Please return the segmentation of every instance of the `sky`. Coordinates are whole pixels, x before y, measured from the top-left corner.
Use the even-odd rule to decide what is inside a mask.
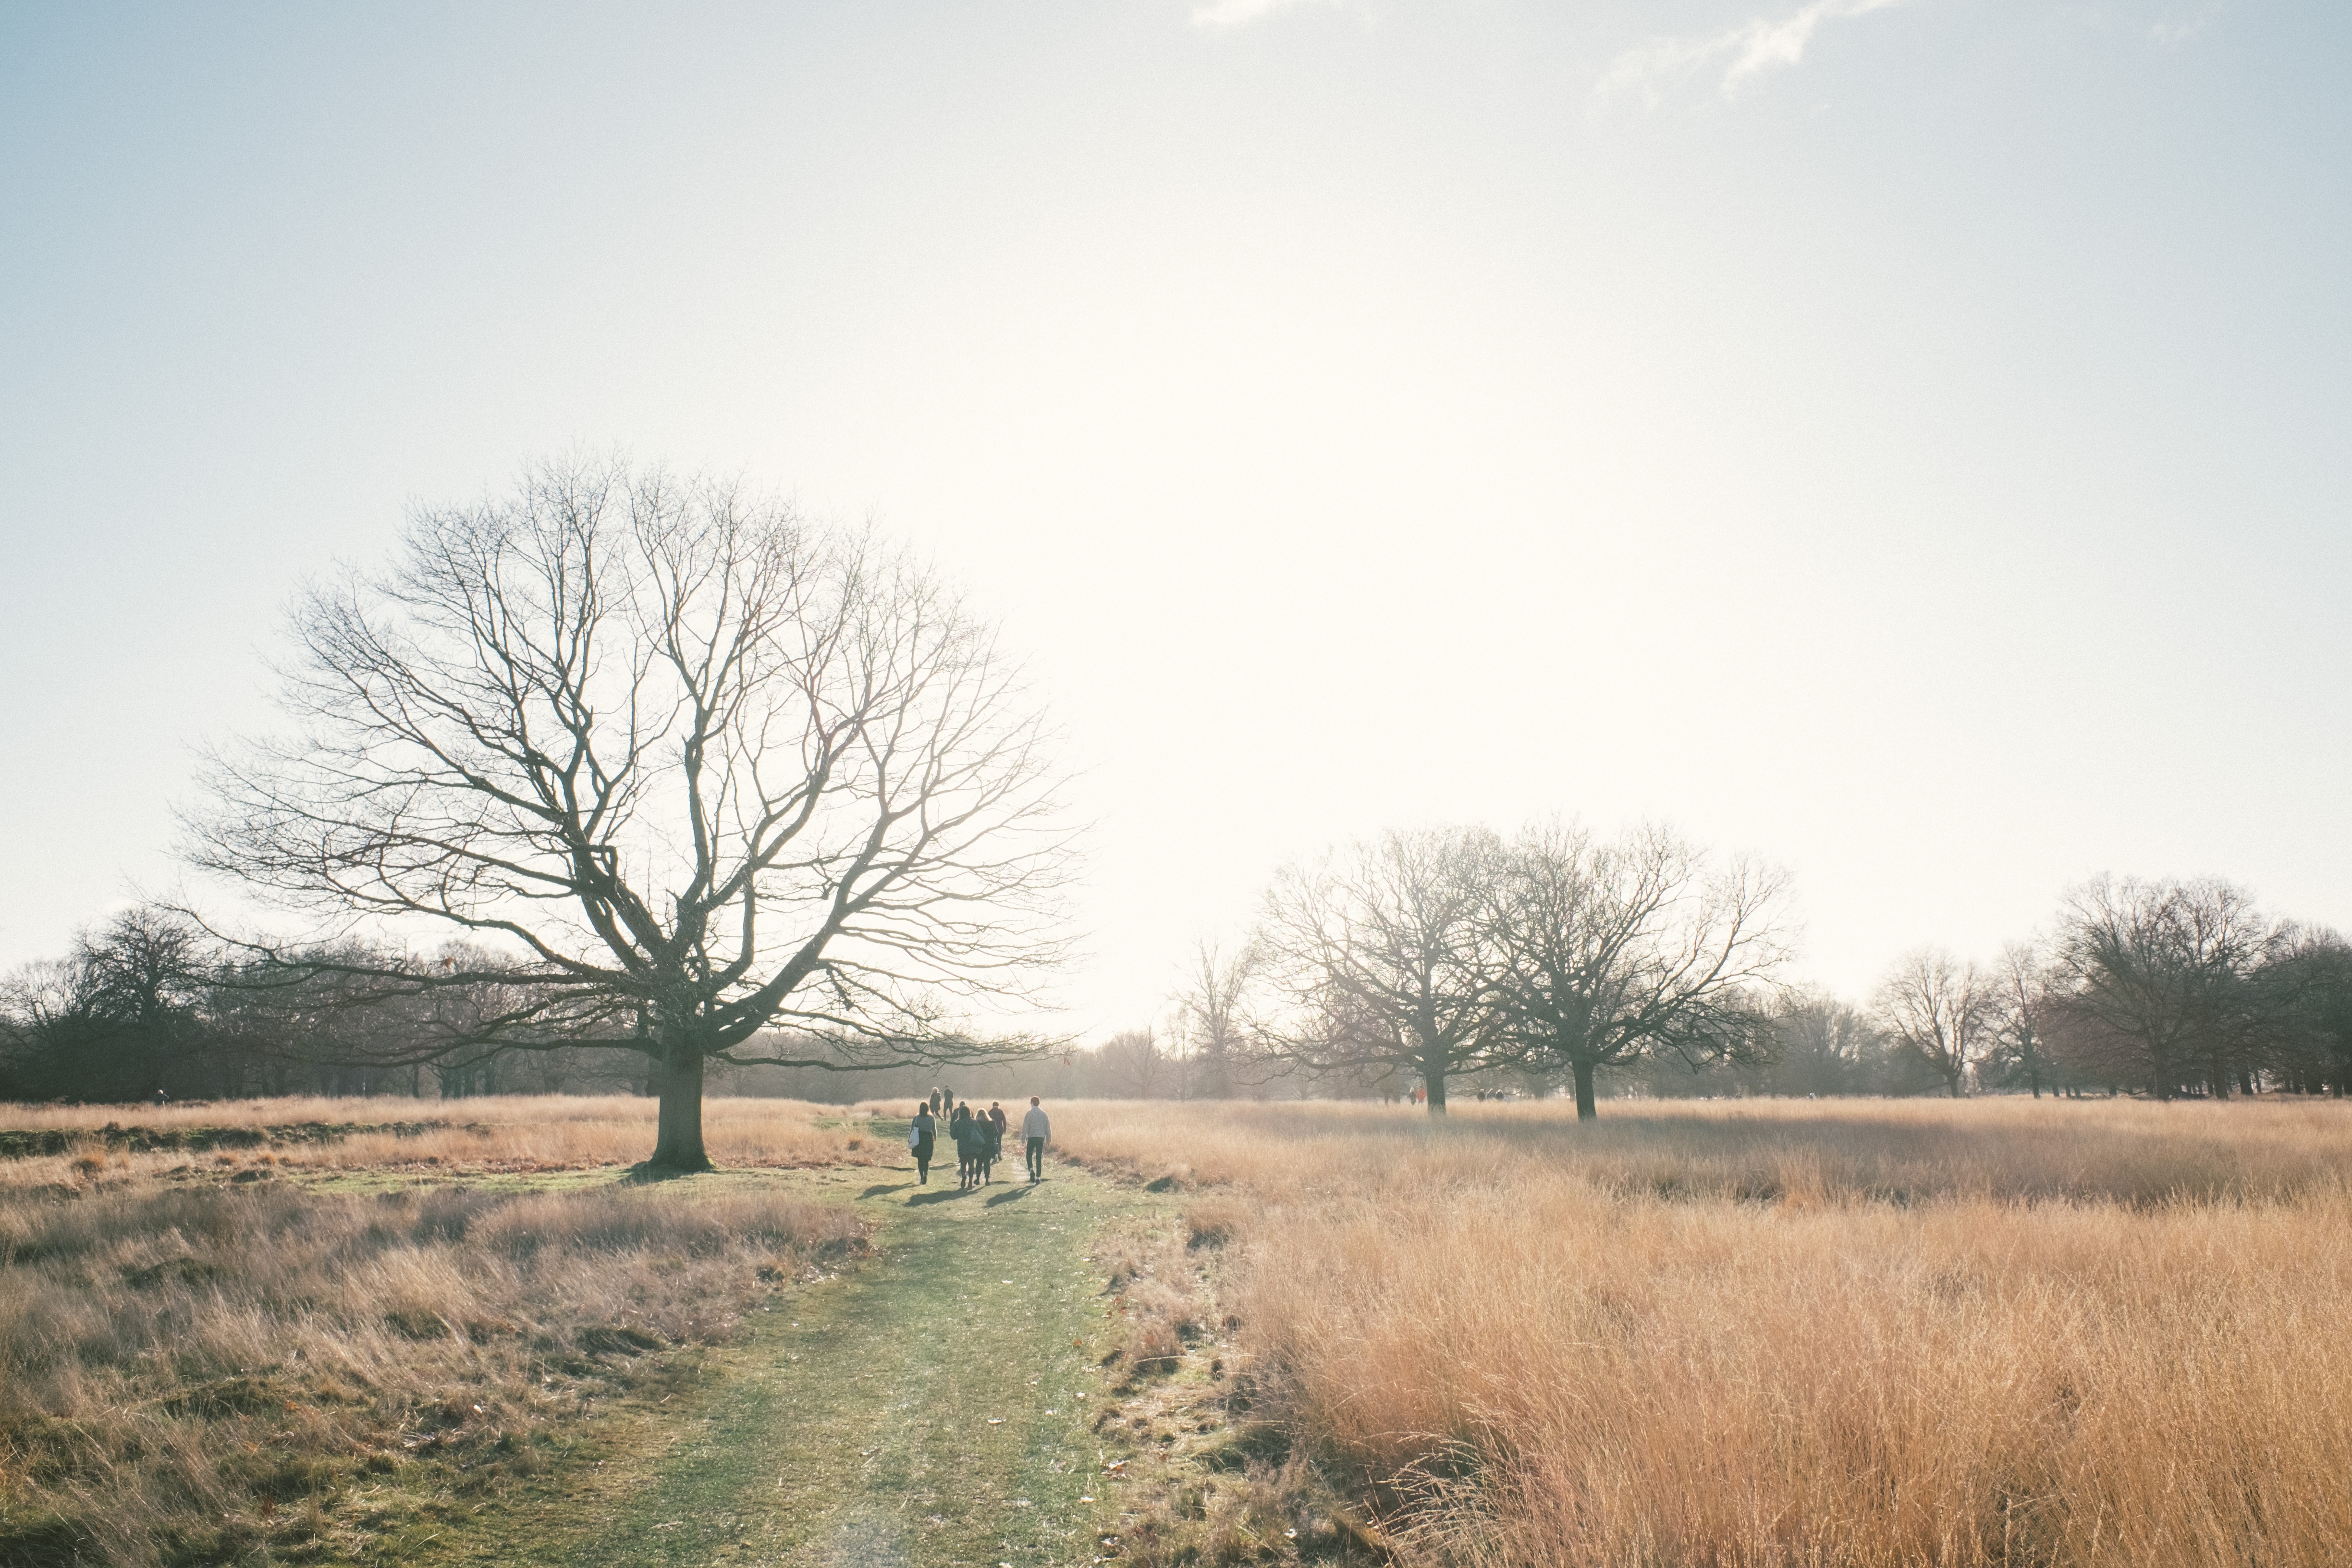
[[[1155,1016],[1196,940],[1235,940],[1276,868],[1384,827],[1574,816],[1605,831],[1646,819],[1791,872],[1801,978],[1860,997],[1899,953],[1929,942],[1979,957],[2048,923],[2065,888],[2095,873],[2229,876],[2279,914],[2352,927],[2352,689],[2344,679],[2352,499],[2352,7],[2253,0],[1117,0],[1016,5],[152,6],[0,4],[0,969],[52,953],[127,900],[182,885],[173,810],[195,805],[197,747],[267,729],[284,608],[304,580],[385,557],[408,509],[491,494],[534,459],[589,451],[746,477],[824,518],[905,540],[999,621],[1056,718],[1074,811],[1092,822],[1063,1026],[1094,1036]]]

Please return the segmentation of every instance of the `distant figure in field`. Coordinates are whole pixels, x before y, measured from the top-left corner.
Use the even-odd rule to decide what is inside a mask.
[[[169,1097],[165,1090],[159,1087],[154,1092],[152,1098],[152,1103],[158,1108],[164,1106],[169,1100]]]
[[[942,1090],[935,1087],[930,1092],[928,1103],[929,1111],[935,1117],[940,1114],[941,1108],[940,1102]]]
[[[928,1168],[936,1148],[937,1122],[929,1102],[916,1106],[908,1136],[908,1145],[915,1157],[920,1184],[928,1184]]]
[[[992,1180],[992,1165],[1003,1157],[1004,1139],[1008,1127],[1008,1118],[1000,1102],[992,1102],[991,1108],[984,1115],[989,1136],[987,1154],[988,1173],[986,1179]]]
[[[1033,1183],[1042,1180],[1042,1164],[1044,1152],[1050,1137],[1050,1123],[1038,1097],[1033,1096],[1023,1121],[1023,1133],[1025,1142],[1025,1161],[1028,1178]]]

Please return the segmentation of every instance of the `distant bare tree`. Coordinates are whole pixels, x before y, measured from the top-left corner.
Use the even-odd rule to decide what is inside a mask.
[[[2033,1097],[2039,1100],[2054,1067],[2048,1049],[2046,1021],[2050,1007],[2050,976],[2037,947],[2029,942],[2006,943],[1989,977],[1992,993],[1994,1052],[2007,1073],[2024,1076]]]
[[[2045,1028],[2062,1043],[2068,1058],[2115,1081],[2141,1081],[2157,1099],[2171,1099],[2192,1079],[2202,1078],[2215,1096],[2227,1098],[2232,1080],[2284,1026],[2254,979],[2287,939],[2284,930],[2263,918],[2246,891],[2217,879],[2142,881],[2101,877],[2073,890],[2065,902],[2053,954],[2053,984],[2045,1010]]]
[[[1770,1030],[1760,991],[1788,957],[1789,944],[1774,916],[1784,879],[1744,861],[1711,873],[1698,852],[1664,827],[1643,827],[1604,844],[1580,826],[1554,824],[1525,832],[1494,860],[1483,918],[1496,959],[1493,1003],[1497,1029],[1528,1061],[1572,1074],[1579,1120],[1595,1118],[1595,1070],[1628,1066],[1653,1050],[1673,1050],[1691,1065],[1753,1055]]]
[[[2340,933],[2323,928],[2298,928],[2286,936],[2261,977],[2263,988],[2279,1016],[2292,1047],[2313,1067],[2300,1076],[2323,1080],[2335,1099],[2345,1098],[2347,1080],[2352,1080],[2352,945]]]
[[[1773,1045],[1765,1068],[1772,1092],[1811,1095],[1852,1094],[1881,1089],[1885,1042],[1883,1032],[1866,1013],[1818,988],[1783,992],[1772,1012]]]
[[[312,590],[292,616],[299,656],[283,678],[296,734],[215,758],[212,808],[192,821],[194,859],[291,908],[338,920],[439,923],[509,957],[447,963],[373,962],[250,940],[247,956],[290,984],[334,973],[355,996],[481,1001],[422,1010],[411,1060],[502,1046],[608,1046],[643,1053],[661,1099],[654,1168],[707,1169],[700,1108],[706,1062],[873,1067],[911,1059],[971,1059],[1022,1044],[974,1040],[952,1018],[976,998],[1014,996],[1058,951],[1049,921],[1063,863],[1038,717],[985,627],[924,572],[863,539],[833,535],[731,484],[608,467],[536,470],[509,500],[416,514],[390,568]],[[831,1041],[821,1060],[765,1055],[754,1037],[781,1021],[773,1038]]]
[[[1172,1066],[1155,1032],[1149,1027],[1120,1032],[1104,1042],[1096,1053],[1111,1088],[1126,1098],[1147,1099],[1165,1095],[1169,1089]]]
[[[122,911],[100,927],[79,932],[68,957],[26,965],[0,980],[0,1078],[12,1096],[119,1101],[144,1098],[169,1083],[184,1086],[184,1069],[212,1043],[203,1015],[202,932],[167,910],[141,905]]]
[[[1248,1005],[1250,987],[1263,958],[1255,944],[1245,944],[1230,957],[1221,956],[1215,945],[1203,941],[1196,948],[1193,962],[1173,998],[1177,1042],[1186,1060],[1192,1098],[1217,1099],[1231,1094],[1234,1064],[1246,1054],[1253,1031]]]
[[[1258,1028],[1253,1049],[1314,1073],[1391,1070],[1423,1085],[1431,1115],[1444,1115],[1450,1075],[1516,1060],[1518,1048],[1495,1030],[1493,1006],[1498,973],[1482,919],[1496,847],[1493,836],[1478,828],[1388,833],[1315,865],[1285,870],[1266,895],[1258,937],[1269,980],[1287,1005],[1286,1017]]]
[[[1899,959],[1875,994],[1874,1010],[1891,1037],[1944,1080],[1953,1097],[1964,1095],[1967,1078],[1995,1045],[1998,1018],[1996,990],[1992,977],[1939,950],[1923,949]]]

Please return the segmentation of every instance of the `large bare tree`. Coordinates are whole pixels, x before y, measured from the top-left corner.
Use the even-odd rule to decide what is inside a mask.
[[[1710,870],[1698,852],[1665,827],[1647,826],[1604,843],[1579,826],[1556,824],[1528,829],[1498,858],[1487,885],[1486,933],[1497,961],[1494,1002],[1499,1029],[1536,1065],[1572,1075],[1579,1120],[1594,1119],[1596,1069],[1628,1066],[1654,1050],[1675,1050],[1691,1065],[1749,1055],[1770,1030],[1765,991],[1790,952],[1786,932],[1776,917],[1784,879],[1746,861]]]
[[[2201,1079],[2215,1097],[2227,1098],[2232,1081],[2284,1027],[2256,976],[2283,950],[2292,933],[2263,916],[2248,892],[2221,879],[2149,880],[2101,877],[2071,890],[2063,910],[2053,957],[2053,984],[2044,1006],[2045,1026],[2070,1061],[2113,1082],[2138,1079],[2157,1100],[2170,1099],[2192,1079]]]
[[[1921,949],[1899,958],[1877,990],[1874,1005],[1883,1026],[1896,1044],[1909,1051],[1943,1080],[1953,1098],[1964,1095],[1969,1077],[1999,1042],[2000,1019],[1996,976],[1937,949]]]
[[[1256,941],[1268,981],[1281,995],[1283,1016],[1256,1029],[1253,1049],[1316,1073],[1370,1068],[1420,1079],[1432,1116],[1444,1115],[1449,1076],[1517,1059],[1517,1047],[1496,1030],[1493,1006],[1498,969],[1483,922],[1486,884],[1496,849],[1493,837],[1480,828],[1387,833],[1311,865],[1282,872],[1265,897]]]
[[[291,614],[297,656],[282,673],[292,733],[216,755],[209,771],[213,805],[191,820],[194,860],[297,910],[337,922],[452,928],[495,959],[373,963],[248,938],[261,968],[303,984],[339,972],[353,994],[499,1001],[425,1010],[425,1054],[490,1045],[610,1046],[644,1053],[660,1098],[656,1169],[707,1169],[700,1109],[706,1062],[853,1068],[1003,1051],[956,1025],[982,998],[1017,996],[1058,952],[1053,905],[1066,860],[1038,714],[985,626],[932,576],[867,538],[833,533],[733,483],[585,465],[533,470],[509,498],[415,514],[391,565],[310,590]],[[782,1037],[831,1045],[816,1056],[778,1054]]]

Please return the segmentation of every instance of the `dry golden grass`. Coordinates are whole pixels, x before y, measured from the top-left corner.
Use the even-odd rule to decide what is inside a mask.
[[[1230,1304],[1293,1429],[1359,1482],[1412,1562],[1514,1564],[2332,1564],[2352,1556],[2352,1108],[2329,1104],[2173,1105],[1996,1101],[1621,1107],[1585,1129],[1551,1106],[1465,1107],[1434,1128],[1417,1113],[1369,1106],[1065,1106],[1056,1115],[1062,1144],[1083,1159],[1202,1184],[1189,1224],[1204,1237],[1231,1236]]]
[[[641,1101],[471,1100],[450,1108],[482,1124],[216,1152],[111,1152],[91,1119],[188,1127],[382,1124],[417,1119],[414,1100],[84,1110],[72,1154],[0,1162],[0,1562],[140,1564],[306,1557],[359,1550],[371,1526],[349,1500],[354,1480],[430,1472],[425,1484],[462,1495],[542,1465],[597,1406],[691,1347],[724,1341],[778,1284],[862,1243],[862,1225],[844,1206],[811,1205],[752,1184],[590,1183],[539,1191],[513,1173],[614,1164],[651,1146],[651,1107]],[[713,1103],[713,1152],[738,1166],[858,1158],[851,1131],[816,1125],[816,1109],[777,1101]],[[351,1191],[359,1174],[432,1178]],[[59,1113],[8,1108],[16,1125]]]
[[[99,1159],[115,1175],[152,1175],[186,1163],[268,1163],[308,1171],[489,1174],[590,1169],[638,1163],[653,1150],[656,1101],[640,1097],[501,1096],[444,1101],[404,1099],[292,1099],[142,1107],[72,1107],[0,1104],[0,1149],[13,1133],[59,1134],[67,1146],[60,1152],[0,1162],[0,1187],[88,1179],[74,1162]],[[872,1138],[834,1109],[777,1100],[713,1099],[706,1105],[706,1139],[712,1159],[722,1167],[794,1167],[856,1162],[874,1150]]]

